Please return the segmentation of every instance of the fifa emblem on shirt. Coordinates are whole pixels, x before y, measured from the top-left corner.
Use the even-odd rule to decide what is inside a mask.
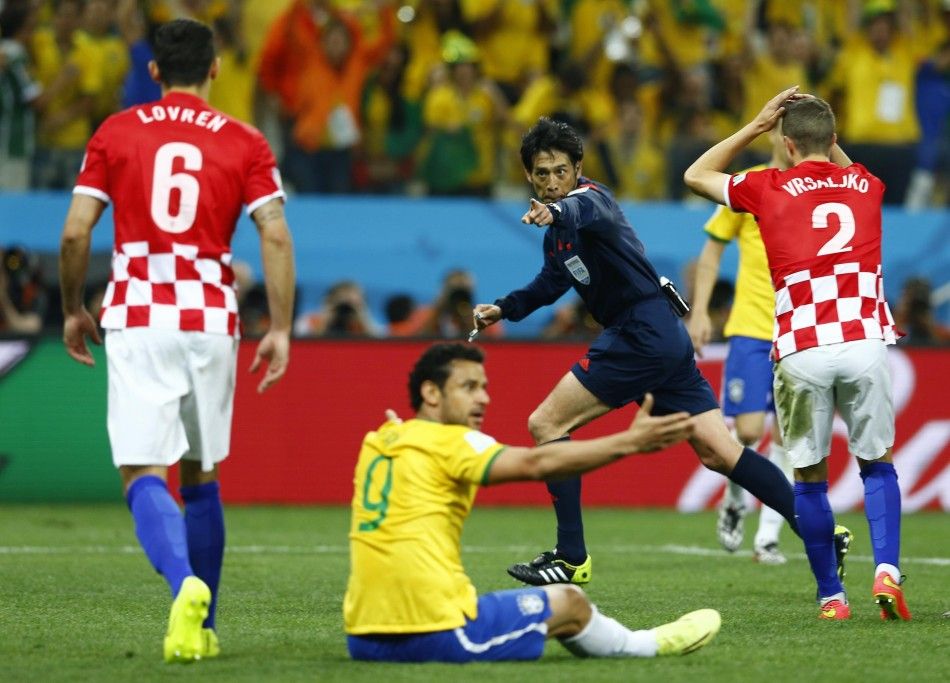
[[[590,275],[586,266],[582,261],[579,256],[574,256],[563,263],[568,269],[573,277],[582,284],[586,285],[590,285]]]
[[[732,403],[741,403],[744,397],[744,379],[736,378],[729,381],[727,387],[727,391],[729,399]]]
[[[540,614],[544,609],[544,601],[538,595],[531,593],[518,595],[517,600],[518,607],[521,613],[526,616]]]

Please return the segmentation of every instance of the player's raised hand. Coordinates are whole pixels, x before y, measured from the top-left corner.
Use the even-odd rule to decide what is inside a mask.
[[[385,410],[385,416],[387,421],[392,422],[396,424],[400,424],[404,423],[402,419],[393,409],[389,408]]]
[[[682,412],[661,416],[655,416],[651,414],[654,404],[653,394],[647,393],[641,406],[627,432],[630,441],[629,452],[653,452],[667,447],[683,440],[692,435],[694,428],[694,422],[688,413]]]
[[[262,393],[278,381],[286,372],[289,362],[289,332],[270,330],[261,340],[257,348],[255,357],[249,369],[252,374],[259,369],[263,361],[267,361],[267,368],[264,376],[258,387],[258,393]]]
[[[688,321],[687,328],[696,355],[701,358],[703,357],[702,351],[705,345],[709,343],[712,335],[712,324],[710,316],[707,313],[694,309],[691,313]]]
[[[529,210],[521,217],[521,222],[527,224],[533,224],[540,227],[546,226],[554,222],[554,217],[549,207],[533,198],[529,199]]]
[[[66,315],[64,319],[63,340],[67,353],[76,361],[91,367],[95,366],[95,361],[86,343],[87,337],[98,345],[103,344],[95,321],[89,311],[83,307],[78,312]]]
[[[791,99],[799,99],[807,96],[799,93],[799,86],[796,85],[781,92],[769,100],[753,121],[754,124],[759,133],[764,133],[774,128],[778,121],[785,112],[785,103]]]

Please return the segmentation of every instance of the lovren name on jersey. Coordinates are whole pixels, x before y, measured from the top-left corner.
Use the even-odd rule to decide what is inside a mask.
[[[172,105],[152,105],[147,113],[144,107],[134,110],[142,124],[148,124],[158,121],[178,121],[206,128],[216,133],[227,124],[227,119],[223,116],[207,109],[200,111],[190,108]]]

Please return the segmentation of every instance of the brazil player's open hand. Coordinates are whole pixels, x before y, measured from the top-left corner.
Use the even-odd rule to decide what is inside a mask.
[[[87,337],[98,345],[102,344],[101,338],[95,320],[86,308],[82,308],[75,313],[67,314],[64,319],[63,340],[67,353],[75,360],[90,367],[94,366],[95,362],[86,343]]]
[[[647,393],[636,415],[627,432],[630,442],[629,452],[651,452],[663,449],[681,441],[691,436],[694,429],[694,422],[688,413],[682,412],[661,416],[655,416],[651,414],[654,404],[653,394]]]
[[[712,336],[712,322],[710,316],[705,312],[697,309],[693,309],[690,315],[687,328],[696,356],[702,359],[704,346],[709,343]]]
[[[533,198],[529,199],[529,210],[521,217],[521,222],[527,224],[533,224],[537,226],[542,227],[549,225],[554,222],[554,217],[549,207]]]
[[[278,381],[285,374],[289,361],[289,332],[270,330],[262,339],[257,348],[255,357],[249,369],[252,374],[259,369],[264,360],[268,365],[264,376],[258,387],[258,393],[262,393]]]
[[[403,422],[402,418],[392,409],[385,409],[385,415],[387,422],[392,422],[396,424],[402,424]]]

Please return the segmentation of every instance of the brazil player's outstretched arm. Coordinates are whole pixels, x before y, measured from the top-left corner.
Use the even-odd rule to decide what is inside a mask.
[[[286,371],[289,360],[289,349],[295,286],[295,269],[292,240],[283,209],[283,200],[275,197],[255,210],[252,215],[259,232],[270,320],[270,329],[259,344],[250,371],[255,372],[264,360],[268,363],[265,375],[258,387],[259,394],[278,381]]]
[[[606,465],[631,453],[642,453],[656,451],[688,438],[693,432],[693,421],[688,413],[682,412],[658,417],[652,416],[653,397],[648,393],[628,430],[596,439],[555,442],[532,448],[509,447],[500,452],[491,465],[484,481],[486,485],[525,480],[552,480],[583,473]]]
[[[92,231],[106,206],[101,200],[84,194],[74,194],[67,214],[61,239],[59,274],[64,321],[63,340],[67,352],[74,360],[89,366],[94,366],[94,360],[86,344],[86,337],[101,345],[101,340],[95,320],[84,305],[82,295],[88,264]]]
[[[784,103],[788,100],[807,96],[798,93],[798,86],[794,86],[773,97],[753,120],[731,136],[713,146],[697,159],[684,173],[684,181],[693,192],[720,204],[727,204],[725,188],[730,176],[723,172],[741,151],[761,134],[771,130],[777,123],[785,111]]]

